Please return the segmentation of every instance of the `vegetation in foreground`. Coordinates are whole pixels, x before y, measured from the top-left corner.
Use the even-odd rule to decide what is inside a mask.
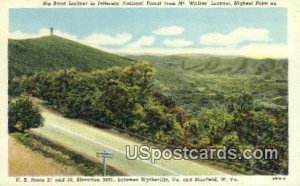
[[[10,131],[16,128],[21,129],[19,130],[24,131],[31,128],[37,128],[43,126],[43,118],[40,113],[39,108],[33,104],[33,103],[28,96],[23,95],[21,96],[15,100],[9,100],[9,106],[8,113],[9,117],[8,126]]]

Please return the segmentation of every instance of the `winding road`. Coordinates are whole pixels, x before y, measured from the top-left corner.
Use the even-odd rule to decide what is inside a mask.
[[[117,135],[104,130],[93,127],[83,123],[82,121],[74,119],[69,119],[44,107],[42,107],[42,115],[45,120],[43,127],[36,129],[32,129],[33,132],[44,137],[69,149],[96,161],[102,161],[96,157],[96,152],[105,150],[113,152],[113,158],[107,159],[107,164],[123,172],[128,175],[135,176],[147,175],[151,176],[160,175],[222,175],[229,174],[216,168],[187,160],[162,160],[164,159],[157,160],[154,165],[148,160],[128,160],[126,157],[126,144],[133,148],[134,145],[142,145],[138,143],[122,136]]]

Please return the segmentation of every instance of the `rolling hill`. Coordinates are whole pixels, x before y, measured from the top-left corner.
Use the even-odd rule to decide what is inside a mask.
[[[133,62],[132,60],[102,51],[58,36],[48,36],[34,39],[15,40],[10,39],[8,44],[9,58],[9,69],[10,77],[22,75],[28,75],[34,72],[39,71],[49,71],[66,68],[74,67],[81,70],[88,71],[99,68],[106,68],[114,66],[126,66]]]
[[[204,75],[211,75],[246,76],[251,76],[262,77],[266,79],[286,80],[287,78],[288,63],[286,59],[256,59],[243,57],[225,56],[211,56],[207,55],[199,56],[152,56],[147,55],[143,56],[127,56],[134,60],[147,61],[158,69],[163,70],[179,70],[187,72],[193,72]]]
[[[227,56],[213,56],[209,55],[197,56],[159,56],[144,55],[140,56],[126,56],[129,58],[139,61],[147,61],[157,69],[157,84],[162,92],[170,97],[177,103],[188,113],[192,115],[196,115],[204,109],[219,106],[223,104],[226,97],[228,97],[246,92],[252,96],[256,106],[274,110],[286,110],[288,103],[287,95],[288,65],[287,59],[255,59],[243,57]]]

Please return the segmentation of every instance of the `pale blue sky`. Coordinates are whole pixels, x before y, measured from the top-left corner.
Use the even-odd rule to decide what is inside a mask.
[[[240,8],[230,9],[213,8],[209,9],[157,9],[142,8],[138,9],[132,8],[129,9],[125,8],[119,9],[115,8],[103,9],[47,9],[10,9],[9,28],[10,33],[18,32],[25,33],[38,33],[39,29],[44,28],[54,27],[54,29],[74,35],[79,39],[86,38],[93,34],[107,35],[113,37],[121,33],[128,33],[131,37],[128,41],[121,44],[105,46],[109,48],[123,47],[130,43],[138,40],[143,36],[150,36],[156,38],[152,44],[144,45],[145,48],[169,48],[174,42],[169,45],[164,40],[182,40],[174,43],[186,41],[184,47],[200,48],[223,45],[226,41],[218,44],[213,43],[209,40],[207,43],[198,41],[201,36],[213,33],[224,34],[222,38],[235,37],[234,34],[240,35],[243,31],[243,29],[237,32],[233,32],[240,28],[263,29],[259,31],[267,31],[267,36],[262,34],[261,39],[252,39],[237,41],[234,43],[235,47],[241,47],[252,43],[283,44],[287,44],[287,9],[283,8],[266,8],[244,9]],[[176,26],[185,29],[182,33],[175,35],[167,35],[155,34],[155,30],[164,27],[169,27]],[[245,30],[250,32],[252,30]]]

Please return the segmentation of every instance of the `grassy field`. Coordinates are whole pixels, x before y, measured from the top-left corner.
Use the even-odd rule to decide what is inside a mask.
[[[9,69],[10,77],[22,75],[26,75],[31,74],[34,72],[43,71],[51,71],[66,68],[74,67],[82,70],[89,71],[95,69],[102,69],[114,66],[124,66],[128,65],[133,62],[126,58],[115,55],[101,51],[97,49],[66,39],[56,36],[47,36],[40,38],[34,39],[18,40],[14,40],[10,39],[8,47],[9,49]]]

